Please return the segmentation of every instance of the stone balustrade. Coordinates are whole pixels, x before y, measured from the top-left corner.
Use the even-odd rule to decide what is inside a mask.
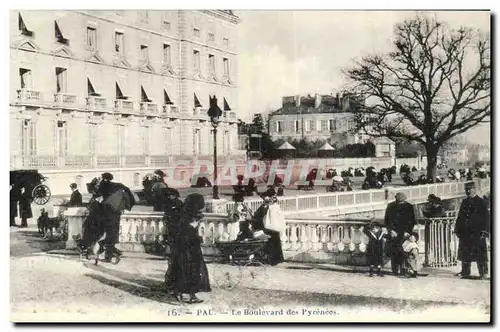
[[[362,230],[369,220],[344,220],[318,219],[304,220],[287,218],[286,231],[281,234],[282,246],[285,257],[288,261],[362,265],[366,264],[366,247],[368,239]],[[159,212],[127,212],[122,215],[119,238],[120,242],[119,247],[125,251],[160,253],[168,252],[168,247],[165,246],[166,226],[163,220],[163,214]],[[421,256],[421,261],[434,266],[442,266],[456,263],[456,256],[457,242],[452,233],[455,217],[447,217],[434,219],[419,219],[415,231],[419,233],[419,244]],[[230,235],[235,233],[231,228],[238,227],[238,223],[230,223],[227,215],[222,214],[206,213],[199,227],[199,234],[202,239],[202,249],[205,256],[212,256],[218,254],[214,242],[233,240]],[[70,208],[64,212],[69,222],[67,248],[76,248],[72,235],[81,234],[81,228],[87,211],[83,208]]]
[[[278,197],[280,206],[285,215],[294,215],[298,213],[305,214],[322,211],[327,211],[339,215],[347,213],[359,211],[363,209],[384,209],[388,201],[393,200],[396,193],[401,192],[407,195],[408,201],[415,204],[425,202],[429,194],[434,194],[444,199],[458,197],[464,194],[464,186],[465,182],[449,182],[406,187],[388,187],[381,189],[326,193],[311,195],[312,194]],[[227,213],[233,209],[234,203],[222,199],[215,202],[210,202],[207,206],[207,211],[217,213]],[[253,212],[262,204],[262,199],[258,197],[247,199],[246,202]],[[480,183],[483,179],[476,179]]]
[[[115,100],[115,110],[120,113],[135,113],[134,106],[134,102],[132,101],[120,99],[119,100]]]
[[[42,100],[42,96],[41,92],[36,90],[23,88],[24,89],[21,89],[17,90],[18,95],[17,100],[19,103],[24,102],[41,102]]]
[[[158,112],[158,106],[156,103],[148,102],[141,102],[140,105],[140,110],[141,114],[157,114]]]
[[[55,94],[54,95],[54,104],[58,106],[75,106],[77,103],[77,95],[73,94],[61,93],[57,93]]]
[[[88,109],[91,110],[108,110],[107,106],[107,102],[106,98],[94,96],[89,96],[91,97],[87,97],[86,101]]]

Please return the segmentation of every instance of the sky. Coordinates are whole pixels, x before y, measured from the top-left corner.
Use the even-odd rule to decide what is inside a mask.
[[[239,108],[238,116],[245,120],[251,119],[253,113],[264,113],[281,107],[281,97],[286,95],[303,94],[326,94],[339,92],[345,83],[341,70],[351,65],[354,60],[366,54],[385,53],[390,50],[394,24],[413,16],[415,12],[399,11],[298,11],[285,10],[281,11],[234,11],[241,19],[238,29],[239,36],[238,45],[239,52],[238,61]],[[445,11],[447,12],[432,12],[437,18],[456,28],[462,25],[488,32],[490,28],[490,12]],[[488,123],[479,128],[468,132],[467,138],[474,143],[489,144],[490,129]]]

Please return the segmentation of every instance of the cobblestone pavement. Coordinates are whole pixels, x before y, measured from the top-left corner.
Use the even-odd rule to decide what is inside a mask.
[[[370,278],[361,273],[351,273],[313,269],[291,269],[292,264],[284,264],[277,267],[257,268],[240,268],[224,265],[208,264],[213,292],[198,295],[206,302],[194,306],[180,305],[158,290],[162,282],[167,261],[154,256],[126,257],[117,265],[105,264],[95,265],[78,261],[79,257],[52,253],[41,253],[11,258],[11,320],[19,321],[153,321],[242,319],[248,321],[265,321],[271,319],[327,321],[376,321],[384,317],[393,321],[412,321],[439,320],[488,321],[490,282],[475,280],[460,280],[443,277],[424,277],[412,280],[387,276],[383,278]],[[272,317],[262,314],[249,317],[231,315],[232,310],[247,309],[254,313],[271,308],[307,310],[300,315]],[[240,282],[233,288],[227,288],[227,283],[222,282],[228,275]],[[329,310],[329,314],[324,314],[316,318],[306,311],[314,309]],[[203,316],[211,311],[220,316]],[[381,311],[391,313],[381,316]],[[436,318],[436,309],[441,313]]]

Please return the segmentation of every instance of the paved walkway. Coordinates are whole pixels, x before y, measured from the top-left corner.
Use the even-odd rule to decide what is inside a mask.
[[[370,278],[363,267],[357,268],[324,264],[304,264],[286,263],[273,267],[250,267],[242,268],[212,263],[207,263],[213,292],[198,295],[206,302],[194,306],[180,305],[157,289],[162,285],[168,262],[164,258],[152,255],[127,253],[118,265],[102,263],[96,266],[86,261],[82,263],[76,253],[62,248],[59,242],[49,242],[30,235],[35,230],[11,229],[11,318],[15,321],[127,321],[165,322],[190,319],[197,320],[219,320],[266,321],[278,319],[289,321],[378,321],[383,318],[393,321],[443,321],[488,321],[489,317],[490,282],[479,280],[460,280],[453,276],[458,269],[423,271],[430,274],[416,279],[403,279],[389,275]],[[265,314],[245,315],[241,316],[229,314],[232,309],[251,310],[280,310],[306,310],[300,314],[269,317]],[[317,318],[306,311],[315,309],[331,310]],[[204,316],[202,310],[213,310],[214,316]],[[440,316],[436,316],[436,310],[440,310]]]
[[[91,263],[79,261],[78,256],[55,250],[51,252],[11,258],[11,291],[12,319],[16,321],[102,321],[174,321],[179,319],[208,320],[212,319],[223,320],[244,319],[227,313],[233,309],[264,310],[282,308],[322,309],[334,312],[320,318],[330,321],[370,320],[375,322],[382,311],[389,313],[386,319],[406,321],[403,317],[414,315],[414,321],[421,321],[426,311],[430,320],[445,318],[433,316],[432,310],[443,310],[456,319],[488,321],[490,286],[489,281],[454,279],[450,271],[442,275],[422,277],[415,279],[403,279],[392,276],[369,278],[366,273],[341,272],[334,266],[320,266],[313,268],[291,264],[282,264],[277,267],[241,268],[211,263],[208,266],[213,292],[199,294],[205,303],[192,306],[179,305],[158,290],[162,283],[167,265],[167,261],[158,257],[142,255],[124,257],[118,265],[100,263],[97,267]],[[264,321],[272,319],[260,313],[255,317],[245,317],[247,321]],[[239,282],[233,287],[227,287],[227,275]],[[306,313],[292,319],[304,320],[313,319]],[[204,316],[199,313],[204,310],[212,310],[215,316]]]

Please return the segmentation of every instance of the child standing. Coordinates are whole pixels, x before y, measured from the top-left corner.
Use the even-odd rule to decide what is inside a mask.
[[[404,254],[404,263],[405,273],[408,277],[417,278],[418,262],[418,258],[419,254],[418,249],[418,233],[413,233],[404,240],[402,247]]]
[[[370,272],[369,276],[372,277],[374,276],[374,270],[377,266],[377,276],[384,277],[381,270],[383,263],[384,255],[384,251],[385,241],[388,235],[387,230],[383,227],[381,223],[373,219],[368,226],[364,227],[363,231],[369,239],[366,250],[366,254],[368,259],[368,263],[370,267]]]

